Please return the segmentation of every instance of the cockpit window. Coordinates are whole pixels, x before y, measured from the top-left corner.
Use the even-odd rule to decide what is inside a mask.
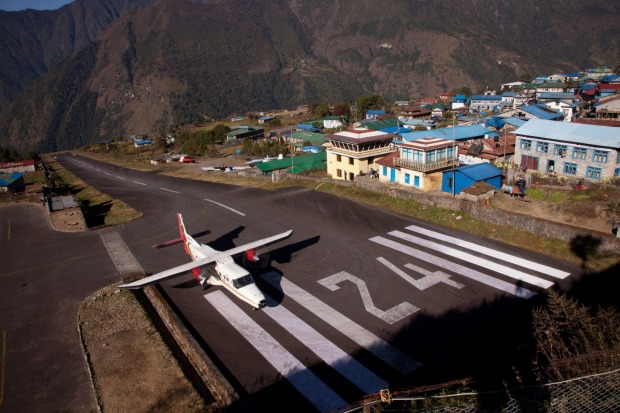
[[[234,280],[233,281],[233,286],[238,289],[243,287],[254,283],[254,281],[251,275],[247,274],[247,275],[241,277]]]

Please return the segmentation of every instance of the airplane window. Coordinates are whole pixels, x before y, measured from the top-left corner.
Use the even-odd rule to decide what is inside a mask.
[[[250,274],[249,276],[249,274],[242,277],[238,278],[233,281],[233,284],[235,288],[241,288],[247,285],[255,283]]]

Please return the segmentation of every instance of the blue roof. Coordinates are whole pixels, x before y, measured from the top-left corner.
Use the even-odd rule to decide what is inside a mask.
[[[460,166],[456,170],[472,179],[477,182],[482,181],[499,176],[503,175],[503,171],[488,163],[478,163],[480,164],[475,164]]]
[[[526,119],[514,117],[505,117],[507,118],[502,118],[506,123],[512,126],[519,127],[520,127],[526,123],[527,121]]]
[[[502,119],[498,117],[493,117],[485,123],[486,128],[487,127],[491,126],[496,128],[500,128],[504,126],[506,122]]]
[[[366,114],[377,115],[382,115],[386,114],[385,110],[376,110],[371,109],[367,110]]]
[[[491,131],[482,125],[476,124],[477,125],[460,126],[456,126],[452,128],[442,128],[430,130],[401,133],[400,135],[404,141],[413,141],[424,138],[436,138],[452,140],[454,136],[454,140],[467,140],[482,137],[491,132]]]
[[[515,134],[527,137],[539,138],[587,145],[620,149],[620,128],[614,127],[582,124],[571,122],[560,122],[535,119],[531,119],[515,131]]]
[[[559,99],[557,100],[566,99],[574,99],[575,97],[573,93],[567,92],[543,92],[539,94],[539,99]]]
[[[522,106],[518,108],[525,112],[537,117],[537,118],[547,120],[560,119],[564,117],[562,113],[554,110],[543,104],[533,104],[535,105]]]
[[[503,96],[499,95],[472,95],[470,99],[473,101],[476,100],[501,100]]]
[[[10,174],[6,173],[0,173],[0,186],[7,186],[11,184],[20,178],[26,173],[22,172],[15,172]]]
[[[600,79],[604,82],[611,82],[620,78],[620,75],[614,74],[612,75],[605,75]]]

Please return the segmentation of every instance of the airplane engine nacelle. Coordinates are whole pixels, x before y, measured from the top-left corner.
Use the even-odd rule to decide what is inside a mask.
[[[264,269],[268,265],[269,261],[269,252],[267,251],[261,252],[254,249],[250,249],[245,252],[242,257],[243,266],[250,269]]]

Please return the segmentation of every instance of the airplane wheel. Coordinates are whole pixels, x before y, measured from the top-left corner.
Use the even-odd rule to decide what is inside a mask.
[[[207,290],[208,286],[208,284],[207,283],[203,283],[201,286],[202,290],[205,291]]]

